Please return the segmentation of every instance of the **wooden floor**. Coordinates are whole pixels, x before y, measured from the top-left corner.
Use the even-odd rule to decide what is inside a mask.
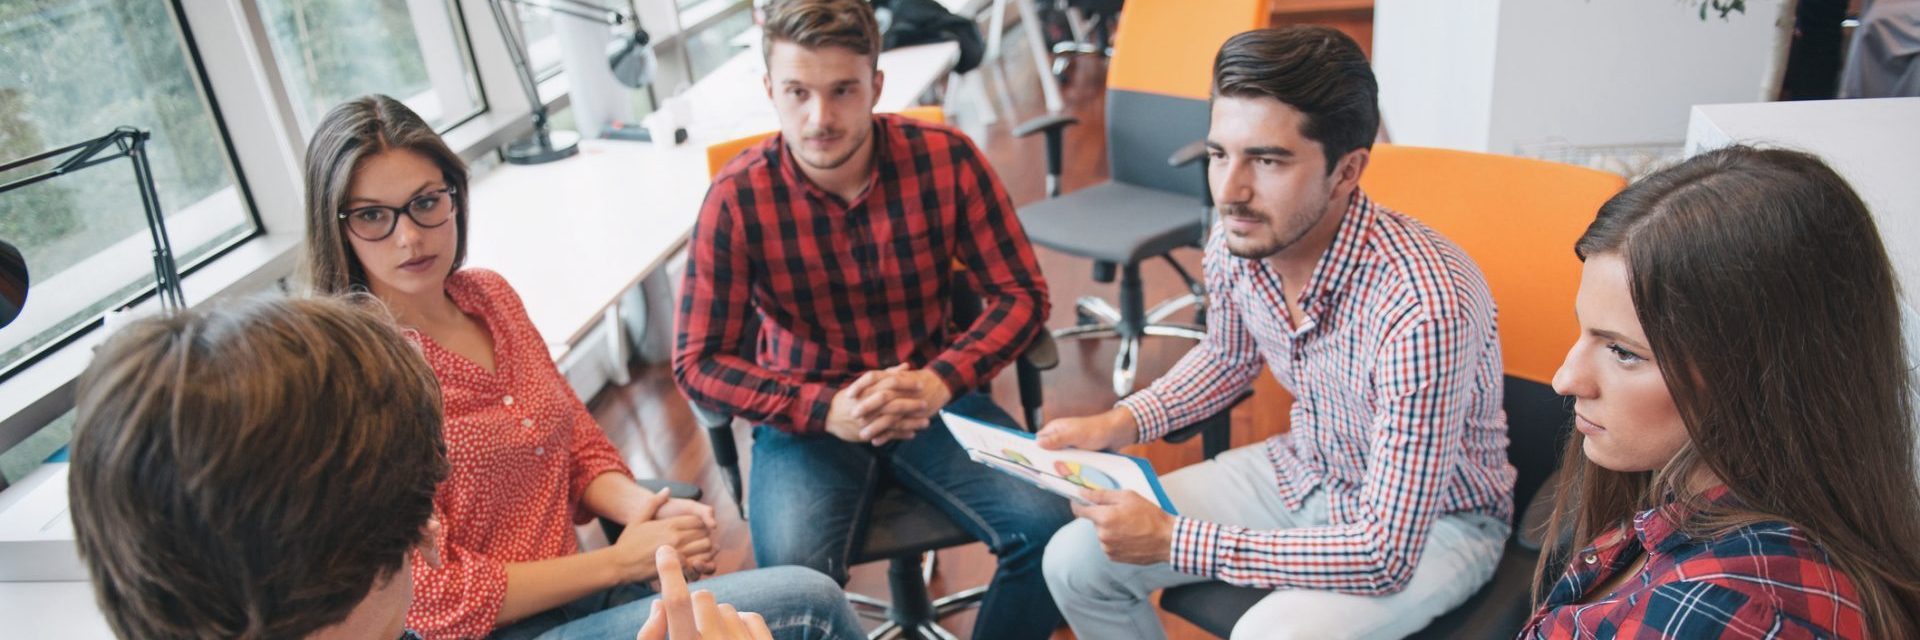
[[[695,423],[664,364],[638,364],[631,383],[602,391],[590,404],[596,417],[639,475],[669,478],[698,484],[721,513],[720,566],[724,572],[753,567],[748,532],[715,465],[706,437]],[[977,139],[1018,205],[1042,199],[1045,169],[1041,139],[1013,139],[1009,131],[1021,120],[1045,113],[1033,65],[1020,46],[1020,33],[1007,35],[1008,53],[1001,61],[989,61],[973,81],[985,85],[989,98],[971,103],[993,105],[999,121],[980,127],[980,115],[957,107],[954,118]],[[1062,88],[1067,110],[1082,123],[1068,131],[1064,192],[1101,182],[1107,174],[1104,128],[1104,60],[1086,57],[1074,63]],[[1046,415],[1053,418],[1105,411],[1116,399],[1109,384],[1114,341],[1062,343],[1059,368],[1045,374]],[[1074,300],[1086,294],[1112,298],[1115,287],[1092,282],[1088,261],[1040,249],[1039,260],[1050,285],[1053,311],[1049,327],[1072,325]],[[1256,383],[1256,396],[1233,414],[1234,446],[1248,445],[1285,430],[1290,399],[1268,375]],[[991,575],[994,560],[981,544],[943,551],[933,586],[935,596],[984,584]],[[1143,385],[1164,373],[1193,343],[1178,339],[1151,338],[1144,344],[1139,379]],[[1148,458],[1159,472],[1166,473],[1201,460],[1198,441],[1179,445],[1156,443],[1133,447],[1127,452]],[[1149,304],[1183,293],[1171,268],[1157,261],[1142,268]],[[884,598],[887,593],[884,564],[856,566],[848,590]],[[1332,24],[1370,46],[1370,13],[1313,14],[1311,20]],[[1173,616],[1162,614],[1174,639],[1199,639],[1211,636]],[[1018,406],[1010,372],[994,382],[994,394],[1003,406]],[[946,619],[946,626],[965,638],[971,630],[971,611]],[[1188,270],[1199,274],[1199,252],[1187,251],[1177,257]],[[1054,637],[1073,638],[1063,626]]]

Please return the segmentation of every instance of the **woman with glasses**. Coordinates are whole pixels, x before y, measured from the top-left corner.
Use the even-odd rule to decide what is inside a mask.
[[[1552,382],[1557,392],[1572,397],[1576,431],[1568,442],[1547,540],[1563,543],[1542,558],[1568,558],[1568,568],[1550,588],[1522,638],[1920,638],[1920,491],[1916,490],[1912,404],[1894,273],[1871,214],[1846,182],[1818,158],[1798,152],[1736,147],[1709,152],[1646,177],[1612,198],[1574,247],[1584,266],[1575,306],[1581,333]]]
[[[415,598],[407,625],[429,637],[632,637],[648,618],[656,548],[671,547],[683,557],[689,574],[714,573],[713,510],[709,506],[648,491],[635,483],[627,466],[557,369],[514,291],[497,273],[463,268],[468,221],[466,166],[416,114],[390,97],[374,95],[347,102],[330,111],[317,128],[306,155],[307,285],[322,296],[366,291],[385,304],[425,355],[444,391],[446,440],[452,472],[435,497],[436,512],[444,527],[440,567],[414,563]],[[745,611],[758,611],[778,638],[858,638],[860,629],[838,586],[823,574],[784,566],[721,577],[695,584]],[[573,529],[597,516],[626,525],[624,532],[606,548],[580,554]]]

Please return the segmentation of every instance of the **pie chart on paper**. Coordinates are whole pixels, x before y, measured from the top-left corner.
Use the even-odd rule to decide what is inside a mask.
[[[1110,490],[1118,489],[1120,485],[1114,478],[1097,468],[1070,461],[1055,461],[1054,470],[1063,478],[1077,485],[1091,489]]]

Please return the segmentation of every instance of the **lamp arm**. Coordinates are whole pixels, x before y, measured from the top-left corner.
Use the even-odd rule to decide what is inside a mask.
[[[0,185],[1,194],[124,157],[131,161],[141,199],[144,217],[153,245],[156,291],[163,310],[169,313],[184,309],[186,305],[180,277],[159,201],[152,170],[145,152],[145,146],[150,137],[150,132],[128,126],[122,126],[103,136],[0,165],[0,173],[70,153],[74,154],[51,168],[36,174]]]
[[[512,3],[524,6],[547,9],[556,13],[584,20],[615,26],[638,21],[636,17],[612,8],[580,0],[546,0],[542,3],[531,0],[507,0]]]

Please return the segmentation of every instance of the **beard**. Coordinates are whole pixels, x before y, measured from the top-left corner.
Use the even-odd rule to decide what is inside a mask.
[[[865,145],[872,134],[872,125],[864,127],[856,127],[851,133],[854,137],[846,150],[836,156],[828,155],[832,151],[825,151],[820,155],[815,155],[810,149],[794,155],[813,169],[828,171],[840,168],[853,158]],[[804,141],[818,137],[835,135],[839,133],[828,130],[803,132],[800,148],[807,149]]]
[[[1220,215],[1223,221],[1230,218],[1259,221],[1263,224],[1243,234],[1229,229],[1226,234],[1226,246],[1229,253],[1238,258],[1257,260],[1265,259],[1277,254],[1296,244],[1316,227],[1326,214],[1327,207],[1310,207],[1305,210],[1297,210],[1284,218],[1254,208],[1245,204],[1233,204],[1220,207]]]

